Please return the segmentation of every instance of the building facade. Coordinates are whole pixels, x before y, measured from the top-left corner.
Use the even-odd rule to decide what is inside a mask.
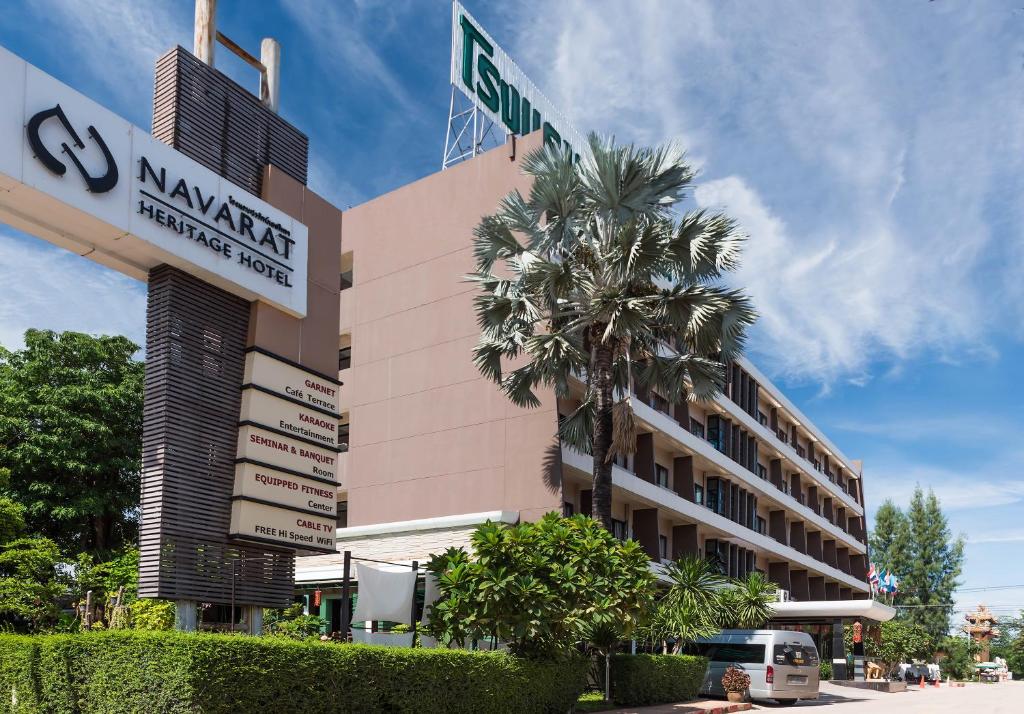
[[[579,403],[540,390],[541,407],[526,410],[513,405],[471,362],[479,332],[473,308],[476,287],[461,277],[473,270],[472,229],[510,190],[529,188],[519,162],[541,139],[531,134],[344,212],[342,226],[339,361],[342,421],[348,428],[347,453],[341,454],[338,547],[360,556],[399,561],[420,560],[450,545],[464,545],[474,525],[485,520],[533,520],[548,511],[591,512],[591,458],[558,442],[558,421]],[[690,554],[716,559],[725,573],[739,577],[757,568],[799,600],[868,598],[865,512],[860,462],[850,461],[748,360],[728,364],[726,391],[711,403],[671,405],[658,393],[640,393],[634,403],[640,429],[634,455],[617,461],[613,470],[615,534],[638,540],[656,563]],[[331,587],[340,576],[341,553],[298,559],[298,586]]]

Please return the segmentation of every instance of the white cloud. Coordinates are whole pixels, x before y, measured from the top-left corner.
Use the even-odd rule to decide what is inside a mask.
[[[929,4],[823,3],[724,4],[700,1],[628,3],[571,0],[519,13],[513,53],[559,106],[584,130],[594,128],[645,143],[681,139],[704,166],[705,179],[695,197],[703,205],[724,203],[751,236],[745,265],[736,282],[749,288],[763,316],[752,345],[758,360],[776,375],[830,384],[841,379],[864,385],[876,369],[891,370],[907,359],[925,353],[949,361],[991,358],[990,336],[1003,330],[1020,331],[1024,311],[1010,299],[1021,294],[1019,269],[1024,267],[1024,216],[1018,206],[1024,171],[1024,106],[1019,100],[1019,38],[1008,29],[1007,8],[970,6],[936,9]],[[914,25],[915,32],[894,37],[893,28]],[[535,17],[544,16],[544,32],[537,32]],[[1008,305],[1001,314],[991,309],[993,302]]]
[[[0,231],[0,265],[17,267],[5,272],[4,288],[0,295],[0,345],[9,348],[22,348],[24,331],[30,327],[60,331],[69,330],[94,334],[124,334],[143,347],[146,303],[145,285],[74,254],[33,238],[15,238],[7,228]]]
[[[37,0],[30,5],[41,23],[51,23],[57,27],[52,33],[60,62],[72,58],[75,63],[87,65],[89,76],[97,81],[118,100],[119,105],[131,112],[148,107],[152,93],[153,71],[156,58],[179,43],[191,49],[192,27],[192,3],[140,2],[136,0]],[[134,120],[148,127],[148,116],[129,116]]]
[[[906,508],[916,487],[934,491],[944,511],[950,512],[975,509],[992,509],[1024,502],[1024,479],[1010,475],[1016,473],[1001,460],[991,464],[980,464],[974,468],[952,469],[910,463],[904,465],[886,464],[876,465],[871,471],[871,477],[865,488],[865,495],[869,510],[873,512],[885,499],[891,500],[898,506]],[[1019,459],[1006,459],[1014,463],[1020,463]]]
[[[1003,543],[1024,542],[1024,529],[1016,528],[1004,529],[984,532],[967,536],[967,542],[970,544],[980,544]]]

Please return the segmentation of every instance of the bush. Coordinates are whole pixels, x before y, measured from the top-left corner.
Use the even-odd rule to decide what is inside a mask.
[[[821,661],[819,665],[819,676],[820,680],[825,681],[831,680],[833,675],[832,662]]]
[[[584,688],[588,661],[580,657],[546,662],[520,660],[506,653],[388,648],[201,633],[112,631],[69,635],[0,637],[0,712],[10,712],[11,688],[18,692],[18,714],[132,711],[163,714],[202,712],[208,714],[268,711],[283,714],[334,714],[342,712],[566,712]]]
[[[707,669],[707,660],[702,657],[683,655],[623,655],[614,655],[611,662],[612,698],[615,704],[629,706],[638,706],[677,702],[695,698],[698,694]]]
[[[40,638],[14,635],[0,635],[0,712],[41,712],[45,709],[40,706],[37,675],[38,671],[38,642]]]

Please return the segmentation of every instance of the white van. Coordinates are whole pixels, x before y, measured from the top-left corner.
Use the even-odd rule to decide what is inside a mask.
[[[683,649],[687,653],[708,657],[709,663],[700,694],[725,696],[721,681],[727,667],[734,666],[749,675],[751,680],[749,692],[752,699],[773,699],[784,705],[790,705],[801,699],[817,699],[819,687],[819,656],[813,640],[807,633],[783,630],[725,630],[713,637],[699,640]]]

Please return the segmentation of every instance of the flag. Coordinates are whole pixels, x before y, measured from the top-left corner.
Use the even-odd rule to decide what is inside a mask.
[[[879,582],[879,577],[874,564],[871,562],[869,570],[867,574],[867,578],[870,584],[874,586],[878,586]]]

